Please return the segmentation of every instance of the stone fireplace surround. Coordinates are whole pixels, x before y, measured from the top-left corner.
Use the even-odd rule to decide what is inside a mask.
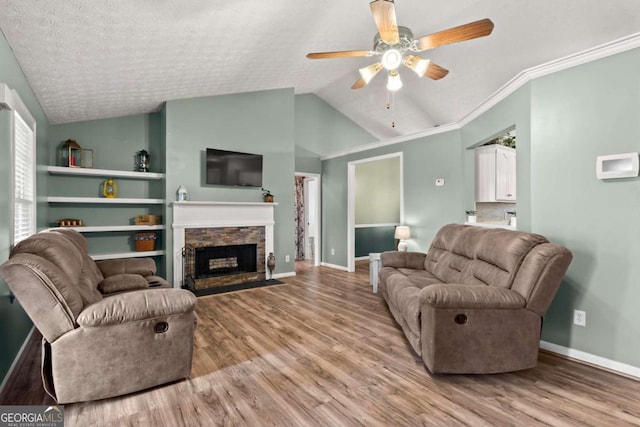
[[[191,255],[184,258],[186,269],[194,280],[194,290],[200,290],[236,284],[257,282],[265,280],[265,266],[263,262],[256,266],[256,252],[258,259],[266,259],[264,226],[245,226],[243,227],[222,227],[188,228],[184,229],[185,237],[185,244],[187,248],[194,249]],[[238,263],[242,264],[242,251],[237,248],[246,246],[253,247],[253,260],[248,264],[253,263],[254,270],[249,270],[230,268],[224,268],[232,266],[238,267]],[[220,270],[233,270],[228,274],[216,275],[215,264],[220,264]],[[200,269],[207,271],[209,277],[197,277]],[[215,256],[215,252],[222,253],[222,257]],[[212,258],[205,254],[210,253]]]
[[[186,230],[193,229],[248,227],[264,227],[264,253],[260,253],[263,262],[258,267],[259,271],[266,272],[266,259],[269,253],[274,251],[274,210],[278,203],[246,202],[215,202],[193,201],[172,202],[173,214],[173,277],[174,287],[181,287],[183,283],[183,256],[182,251],[186,243]]]

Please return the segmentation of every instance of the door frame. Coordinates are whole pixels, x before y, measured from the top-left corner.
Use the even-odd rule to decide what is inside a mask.
[[[321,215],[321,174],[299,172],[295,172],[294,176],[300,176],[305,178],[305,189],[307,181],[311,180],[315,180],[317,189],[315,198],[316,206],[316,226],[314,244],[314,258],[313,260],[314,266],[320,266],[321,260],[321,252],[320,254],[321,246],[321,224],[322,220]],[[307,232],[308,228],[305,220],[305,237],[308,235]],[[306,201],[308,197],[305,190],[304,197]],[[306,212],[305,214],[305,218],[306,220]]]
[[[404,175],[403,156],[403,152],[397,152],[349,162],[348,161],[347,168],[347,272],[355,272],[355,189],[355,168],[359,164],[399,157],[400,166],[399,187],[400,223],[404,225],[404,188],[403,179]]]

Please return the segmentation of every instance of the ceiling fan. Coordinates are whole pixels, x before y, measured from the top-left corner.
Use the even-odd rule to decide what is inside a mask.
[[[379,31],[374,38],[373,50],[363,50],[309,53],[306,58],[314,59],[379,56],[381,60],[359,70],[361,78],[352,85],[351,89],[358,89],[365,86],[383,69],[388,70],[387,90],[396,91],[402,87],[402,82],[397,68],[402,64],[414,71],[420,77],[426,77],[437,80],[446,76],[449,71],[427,59],[422,58],[414,54],[448,44],[469,40],[490,35],[494,27],[493,21],[484,19],[420,37],[416,39],[409,28],[397,25],[394,0],[374,0],[369,4],[377,27]]]

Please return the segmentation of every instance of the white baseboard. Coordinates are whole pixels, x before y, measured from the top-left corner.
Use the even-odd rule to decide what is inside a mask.
[[[358,261],[369,260],[369,256],[367,255],[368,256],[354,257],[355,261]]]
[[[331,268],[336,269],[342,271],[348,272],[348,268],[343,266],[322,262],[321,265],[322,266]]]
[[[540,348],[566,357],[580,361],[611,371],[615,372],[638,379],[640,379],[640,368],[595,355],[571,348],[566,347],[544,341],[540,341]]]
[[[287,272],[274,274],[273,277],[275,279],[283,278],[287,277],[291,277],[296,276],[296,272],[295,271],[293,272]]]
[[[4,378],[0,384],[0,393],[1,395],[6,384],[22,355],[35,330],[35,326],[32,327],[15,357]]]

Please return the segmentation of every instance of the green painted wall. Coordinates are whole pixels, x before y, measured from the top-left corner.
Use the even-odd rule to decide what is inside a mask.
[[[463,186],[460,131],[454,131],[435,135],[355,154],[327,160],[322,162],[323,188],[323,204],[322,208],[323,222],[322,232],[323,236],[322,258],[324,262],[347,267],[347,166],[348,162],[364,159],[390,153],[403,152],[404,208],[404,223],[411,227],[412,237],[408,242],[409,251],[426,251],[437,230],[447,223],[463,221],[464,215],[462,190]],[[445,178],[445,187],[435,187],[436,178]],[[335,255],[331,254],[331,249],[335,249]]]
[[[640,178],[601,181],[596,178],[595,166],[598,155],[640,151],[640,82],[637,71],[640,67],[640,48],[593,62],[532,81],[531,91],[532,119],[531,128],[531,187],[532,229],[570,248],[575,256],[566,278],[546,317],[543,339],[621,362],[640,367],[640,318],[638,314],[640,266],[636,261],[640,256],[640,221]],[[587,327],[579,327],[572,324],[573,309],[586,310]]]
[[[275,210],[275,253],[277,258],[276,273],[294,272],[294,187],[295,135],[294,96],[292,88],[268,91],[170,101],[166,102],[166,191],[168,200],[174,200],[178,185],[186,185],[192,201],[238,201],[257,202],[262,200],[260,188],[221,187],[205,184],[203,168],[206,148],[213,148],[263,154],[263,186],[273,193],[278,204]],[[168,232],[167,239],[170,248],[172,236]],[[170,224],[171,210],[167,209],[167,217]],[[290,255],[291,262],[285,262],[285,255]],[[169,267],[168,276],[173,275]]]
[[[395,226],[389,226],[385,227],[375,227],[355,228],[355,256],[360,257],[367,256],[371,253],[378,253],[395,250]]]
[[[16,91],[32,115],[36,119],[37,161],[39,165],[46,164],[46,143],[49,124],[34,94],[24,76],[4,36],[0,32],[0,81]],[[31,322],[17,301],[11,304],[7,296],[9,292],[5,283],[0,279],[0,328],[0,384],[5,377],[9,368],[32,326]],[[10,249],[11,217],[11,197],[8,186],[4,185],[0,187],[0,264],[8,258]],[[0,111],[0,182],[7,183],[11,181],[11,167],[9,121],[9,111]],[[39,197],[45,196],[47,192],[46,176],[38,171],[37,180],[37,192]],[[37,203],[38,224],[44,224],[48,215],[48,208],[46,203]]]
[[[400,157],[391,158],[362,163],[355,166],[355,224],[367,224],[400,223],[400,175],[401,171],[400,162]]]
[[[344,149],[377,141],[377,139],[314,94],[295,95],[295,172],[321,173],[321,157]]]

